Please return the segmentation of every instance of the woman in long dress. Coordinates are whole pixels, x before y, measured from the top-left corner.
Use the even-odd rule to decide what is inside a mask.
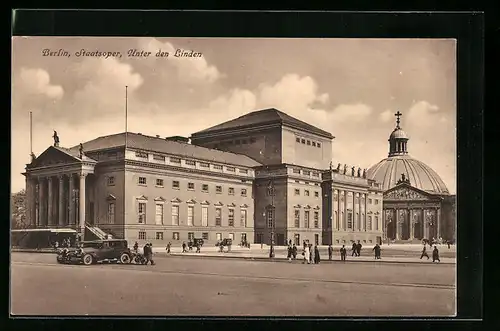
[[[304,251],[304,262],[307,262],[305,263],[310,264],[310,253],[309,246],[305,246]]]

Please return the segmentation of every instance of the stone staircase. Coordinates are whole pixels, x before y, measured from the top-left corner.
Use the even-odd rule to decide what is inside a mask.
[[[91,224],[86,223],[85,228],[86,233],[85,234],[85,240],[103,240],[107,238],[108,234],[98,227],[90,225]]]

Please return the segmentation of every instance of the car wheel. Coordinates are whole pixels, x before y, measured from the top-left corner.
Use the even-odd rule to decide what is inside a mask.
[[[93,264],[94,260],[92,256],[93,255],[87,254],[84,255],[82,260],[84,265],[89,265]]]
[[[131,261],[129,254],[125,253],[123,253],[120,257],[120,262],[123,264],[129,264]]]

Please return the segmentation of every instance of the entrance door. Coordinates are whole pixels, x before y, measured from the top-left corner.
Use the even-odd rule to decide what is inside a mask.
[[[301,246],[300,239],[300,234],[295,234],[294,237],[295,245],[299,246],[300,244]]]
[[[277,235],[276,242],[277,240],[276,245],[281,246],[285,245],[284,244],[284,234],[280,233],[278,233]]]

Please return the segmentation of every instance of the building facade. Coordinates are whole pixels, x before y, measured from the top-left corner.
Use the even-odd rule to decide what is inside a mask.
[[[237,244],[241,241],[282,245],[290,241],[300,244],[305,240],[318,244],[342,244],[359,240],[364,243],[376,243],[382,235],[382,190],[379,184],[360,172],[332,169],[332,134],[296,119],[276,109],[267,109],[253,112],[205,130],[193,134],[191,138],[148,136],[138,133],[121,133],[97,138],[71,148],[62,148],[56,143],[26,166],[28,212],[31,227],[69,227],[77,229],[85,238],[106,234],[136,242],[151,242],[155,245],[175,244],[201,237],[210,245],[221,239],[232,238]]]
[[[424,163],[411,157],[408,152],[408,144],[409,138],[405,131],[400,127],[400,117],[402,113],[395,113],[397,118],[396,125],[389,138],[389,156],[367,170],[367,177],[380,184],[384,192],[383,205],[384,212],[383,222],[384,238],[401,242],[419,242],[423,239],[439,239],[455,241],[456,218],[455,211],[456,196],[451,194],[445,184],[440,177],[434,170]]]

